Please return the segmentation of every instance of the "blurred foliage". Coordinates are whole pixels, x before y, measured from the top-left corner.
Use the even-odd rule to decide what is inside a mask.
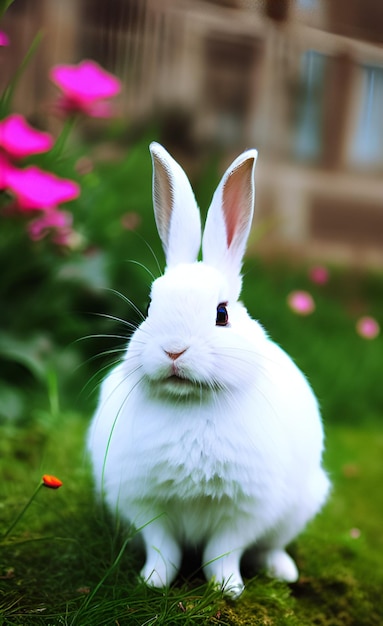
[[[148,252],[145,241],[153,241],[154,225],[151,215],[151,167],[146,137],[127,153],[118,163],[95,164],[87,162],[88,173],[76,176],[74,163],[84,158],[78,148],[68,151],[71,155],[54,162],[54,171],[61,176],[76,177],[81,186],[81,197],[69,206],[74,216],[74,226],[79,238],[77,249],[66,249],[56,246],[46,238],[38,242],[29,240],[25,227],[25,216],[3,214],[0,235],[0,254],[3,270],[0,292],[2,306],[0,312],[0,355],[4,373],[2,384],[7,386],[9,402],[2,405],[1,411],[12,416],[19,412],[16,397],[28,392],[28,376],[17,364],[42,383],[50,368],[56,369],[60,384],[64,384],[73,368],[101,349],[96,337],[92,345],[73,343],[90,334],[102,335],[110,325],[102,315],[108,314],[125,318],[137,317],[127,310],[127,304],[108,289],[118,287],[130,297],[139,308],[145,308],[151,279],[150,271],[159,272],[156,261],[149,250],[149,262],[141,252]],[[154,268],[148,271],[132,261],[140,257]],[[122,224],[125,217],[128,228],[134,227],[138,230],[127,231]],[[45,155],[40,157],[41,163],[50,156]],[[12,384],[15,388],[12,400]]]
[[[12,101],[15,90],[32,57],[34,56],[40,44],[42,38],[42,34],[38,33],[31,44],[27,53],[21,62],[17,70],[8,85],[0,96],[0,120],[12,112]],[[11,4],[13,0],[5,0],[5,3]],[[0,18],[2,13],[1,4],[0,5]],[[5,7],[4,11],[8,7]]]
[[[12,3],[15,0],[0,0],[0,17],[4,14],[7,9]]]

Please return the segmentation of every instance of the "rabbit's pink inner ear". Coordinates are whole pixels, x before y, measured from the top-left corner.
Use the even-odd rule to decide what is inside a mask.
[[[167,169],[159,158],[153,153],[154,166],[153,189],[153,197],[157,227],[162,241],[166,248],[168,244],[171,216],[174,204],[174,196],[171,178]]]
[[[236,168],[228,178],[224,186],[223,193],[223,210],[226,228],[227,243],[229,249],[236,235],[247,228],[252,211],[253,200],[252,193],[252,181],[251,181],[254,162],[254,159],[248,159],[242,164]]]

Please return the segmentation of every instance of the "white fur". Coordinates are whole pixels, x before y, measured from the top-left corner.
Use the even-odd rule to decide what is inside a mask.
[[[240,156],[225,173],[209,211],[204,237],[204,261],[185,262],[184,256],[168,238],[185,238],[190,218],[194,223],[191,236],[195,238],[198,227],[188,185],[185,192],[187,199],[186,220],[182,226],[182,199],[186,176],[163,148],[151,145],[154,168],[168,168],[167,175],[177,193],[172,192],[173,204],[169,210],[161,191],[155,190],[155,210],[164,213],[156,216],[167,257],[167,272],[153,283],[148,317],[133,334],[123,360],[104,381],[98,407],[89,432],[88,446],[93,464],[97,489],[112,510],[142,530],[147,556],[142,575],[151,585],[158,587],[169,585],[177,574],[184,545],[202,545],[205,574],[235,596],[242,592],[243,584],[239,567],[241,556],[248,547],[256,546],[258,563],[272,575],[290,582],[298,578],[297,568],[284,549],[322,506],[329,490],[329,481],[321,466],[323,432],[316,399],[306,379],[287,354],[269,338],[259,323],[251,319],[237,298],[240,290],[240,265],[251,222],[254,200],[254,171],[256,151],[249,151]],[[215,325],[217,304],[228,302],[229,325],[224,327]],[[242,206],[230,207],[233,199]],[[224,231],[225,222],[231,236]]]

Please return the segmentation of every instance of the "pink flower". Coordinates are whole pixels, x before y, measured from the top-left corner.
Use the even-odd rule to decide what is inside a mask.
[[[322,266],[315,266],[309,269],[309,277],[312,282],[319,285],[323,285],[327,283],[329,279],[329,273],[326,267]]]
[[[23,158],[35,154],[48,151],[53,147],[53,140],[50,134],[35,129],[30,126],[22,115],[16,114],[12,114],[0,122],[0,147],[13,158]]]
[[[3,155],[2,155],[0,151],[0,190],[6,189],[7,185],[8,174],[12,167],[7,158]]]
[[[124,214],[121,219],[121,223],[123,228],[127,230],[132,231],[136,230],[140,225],[142,220],[141,221],[141,217],[138,213],[134,212],[130,212]]]
[[[53,140],[50,134],[33,129],[20,114],[12,114],[0,122],[0,190],[4,190],[16,197],[16,202],[8,209],[25,212],[31,210],[44,210],[44,214],[28,225],[29,236],[34,240],[40,239],[52,231],[53,241],[59,245],[67,245],[73,236],[72,223],[72,215],[57,210],[57,205],[76,198],[80,192],[79,186],[73,181],[60,178],[33,165],[23,169],[14,166],[11,159],[22,158],[49,150],[53,147]]]
[[[380,331],[380,327],[378,323],[374,317],[366,316],[361,318],[357,321],[356,328],[358,334],[363,338],[371,340],[375,338],[379,335]]]
[[[59,178],[53,174],[44,171],[35,166],[30,166],[22,170],[13,168],[8,171],[6,177],[7,181],[7,185],[17,197],[19,207],[23,210],[36,209],[48,209],[78,197],[80,190],[78,185],[74,181]]]
[[[53,241],[59,245],[67,245],[68,242],[73,232],[72,229],[72,215],[67,212],[57,210],[59,209],[54,208],[32,221],[28,226],[28,232],[31,239],[35,241],[40,240],[53,231]]]
[[[292,291],[288,296],[287,300],[289,306],[291,310],[299,315],[305,316],[311,314],[315,309],[315,303],[312,297],[308,292],[304,291]]]
[[[53,67],[50,72],[50,78],[61,90],[63,94],[58,103],[59,109],[67,113],[76,112],[81,112],[93,117],[110,117],[112,113],[110,103],[104,101],[120,93],[121,85],[120,80],[100,67],[96,62],[89,60],[85,60],[77,65],[57,65]]]
[[[10,43],[9,37],[8,36],[4,31],[0,31],[0,46],[8,46]]]

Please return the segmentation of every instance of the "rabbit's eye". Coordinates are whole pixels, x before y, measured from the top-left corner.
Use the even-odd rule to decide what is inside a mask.
[[[221,326],[226,326],[228,323],[228,318],[227,303],[220,303],[217,308],[216,325]]]

